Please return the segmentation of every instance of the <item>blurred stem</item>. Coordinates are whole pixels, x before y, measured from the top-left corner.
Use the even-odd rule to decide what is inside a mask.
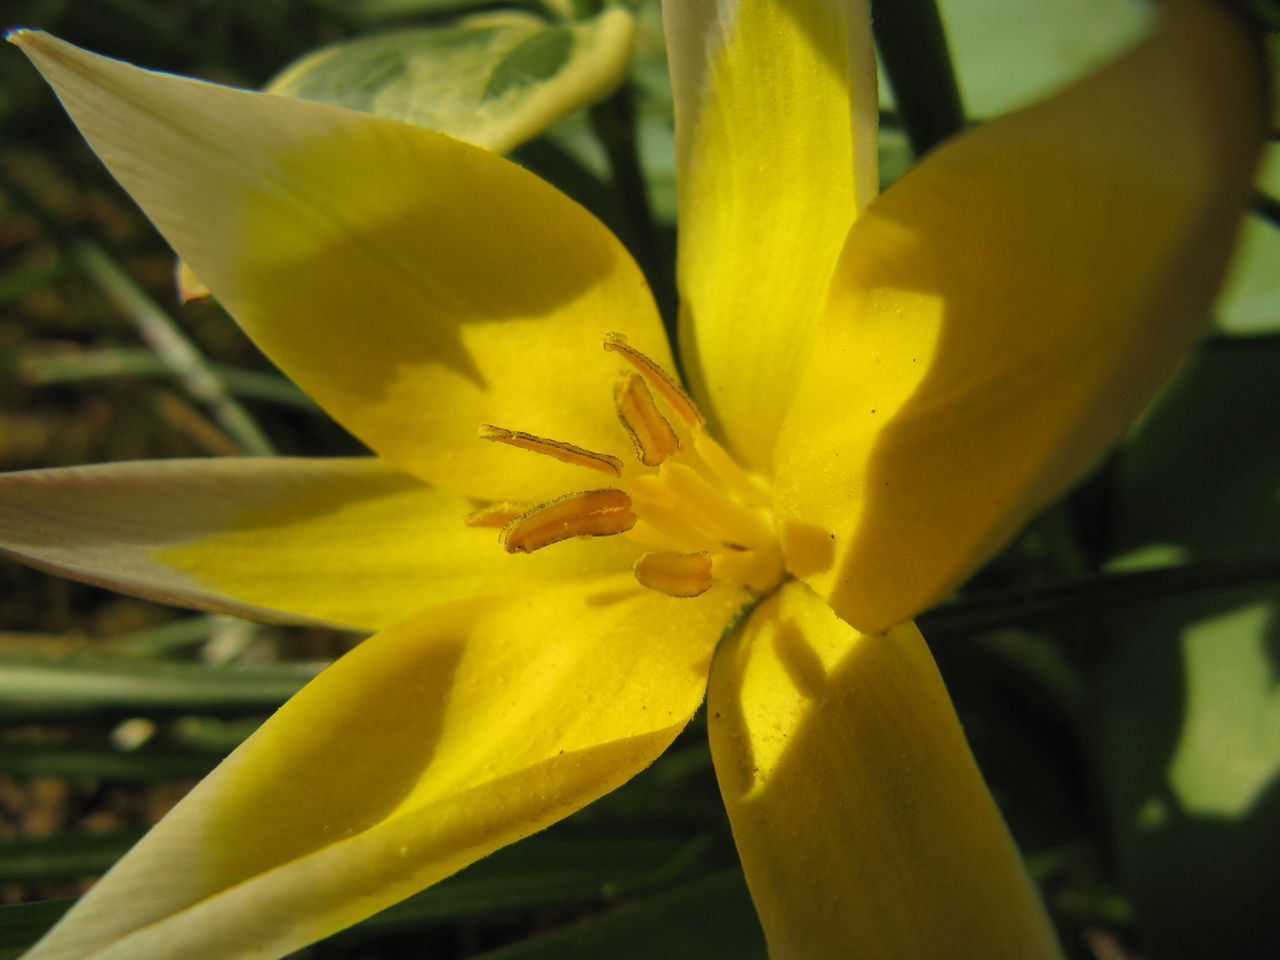
[[[123,752],[113,747],[89,747],[58,745],[43,743],[26,744],[9,742],[0,745],[0,772],[25,778],[40,777],[78,778],[87,777],[134,783],[173,779],[199,779],[208,773],[221,757],[217,753],[167,749],[147,749],[134,752]],[[23,870],[13,862],[13,850],[7,850],[4,866],[0,868],[0,878],[7,871],[15,875]],[[81,871],[71,870],[68,874],[74,876]],[[95,873],[100,871],[92,870],[82,873]]]
[[[893,92],[897,110],[917,159],[965,126],[965,118],[941,17],[935,0],[872,0],[873,28],[878,49]]]
[[[193,342],[183,334],[177,325],[121,267],[98,244],[78,238],[69,245],[68,252],[73,260],[132,323],[140,334],[193,398],[205,405],[215,420],[247,454],[265,456],[275,453],[273,446],[244,407],[232,397]]]
[[[122,717],[198,714],[221,717],[266,715],[272,712],[318,673],[321,665],[301,663],[261,665],[250,667],[221,667],[196,664],[122,660],[85,656],[57,664],[33,658],[6,658],[0,671],[0,723],[25,724],[75,718],[86,722]]]
[[[119,376],[165,376],[173,373],[173,369],[149,349],[120,347],[66,352],[28,353],[17,361],[18,376],[25,382],[35,385],[45,385]],[[292,383],[277,375],[209,362],[208,368],[232,394],[312,412],[318,410],[313,402]]]
[[[12,660],[36,660],[56,663],[91,652],[117,659],[141,658],[152,659],[165,656],[177,649],[205,642],[233,618],[219,615],[198,615],[180,618],[163,624],[109,638],[90,640],[80,634],[0,633],[0,667]]]
[[[660,312],[669,330],[674,329],[676,302],[674,279],[660,257],[657,233],[648,200],[646,183],[639,159],[635,106],[630,86],[625,82],[615,93],[588,109],[591,128],[604,147],[609,163],[611,183],[617,206],[617,223],[623,240],[646,276]]]
[[[1105,608],[1123,607],[1197,591],[1280,583],[1280,557],[1262,557],[1243,560],[1198,562],[1170,568],[1087,577],[1051,586],[1004,592],[961,599],[941,606],[917,618],[922,632],[932,637],[950,634],[967,634],[1006,627],[1066,619],[1083,614],[1094,614]]]
[[[98,875],[105,871],[141,837],[143,830],[135,828],[115,829],[102,833],[68,832],[42,837],[19,837],[5,840],[5,856],[0,865],[0,883],[27,883]],[[37,938],[33,935],[27,943],[2,942],[4,946],[26,946]],[[58,913],[57,907],[61,900],[48,903],[49,913]],[[16,930],[4,927],[6,941]],[[6,910],[0,917],[9,921],[13,914]],[[6,952],[0,956],[17,956]],[[37,910],[45,904],[33,905]]]
[[[254,455],[272,455],[275,451],[270,442],[244,407],[230,395],[197,348],[180,330],[176,324],[98,243],[76,235],[29,190],[0,171],[0,189],[19,207],[34,217],[71,263],[87,276],[127,318],[195,400],[206,405],[214,419],[234,440],[243,452]]]

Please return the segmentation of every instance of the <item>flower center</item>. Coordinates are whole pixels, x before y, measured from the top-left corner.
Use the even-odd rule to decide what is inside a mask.
[[[674,377],[648,357],[631,347],[620,333],[607,335],[603,349],[616,353],[629,364],[614,388],[614,403],[619,420],[633,443],[637,465],[560,441],[490,425],[480,427],[480,438],[507,444],[607,475],[611,482],[603,488],[574,492],[541,504],[494,503],[467,516],[468,526],[501,527],[500,542],[509,553],[528,553],[573,537],[623,535],[651,549],[633,565],[640,584],[674,597],[694,597],[704,592],[717,580],[740,584],[762,594],[772,589],[785,574],[774,531],[767,488],[740,467],[706,430],[705,418]]]

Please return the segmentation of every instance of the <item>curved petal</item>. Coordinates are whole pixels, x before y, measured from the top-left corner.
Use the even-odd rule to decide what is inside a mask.
[[[476,440],[482,423],[495,423],[613,453],[628,449],[611,406],[617,366],[600,356],[604,334],[617,330],[658,361],[669,364],[669,350],[644,279],[623,247],[595,218],[548,185],[499,156],[431,131],[325,105],[233,89],[139,69],[80,50],[44,34],[22,31],[13,37],[43,72],[97,153],[185,260],[271,358],[334,416],[390,462],[431,482],[465,493],[497,499],[537,499],[561,493],[582,479],[570,468]]]
[[[867,0],[665,0],[664,13],[675,102],[679,215],[678,279],[682,296],[681,341],[686,372],[733,448],[757,469],[768,470],[776,430],[785,410],[844,237],[853,218],[878,190],[876,73]]]
[[[1026,518],[1091,467],[1163,384],[1202,329],[1245,205],[1262,132],[1261,73],[1244,31],[1220,4],[1172,1],[1153,35],[1113,65],[1049,101],[999,120],[938,150],[873,204],[850,231],[826,315],[777,450],[779,519],[788,563],[857,628],[883,630],[940,599],[1011,535]]]
[[[858,635],[804,585],[793,581],[760,605],[715,655],[708,692],[709,729],[714,763],[749,885],[774,960],[871,957],[881,960],[960,957],[993,960],[1047,960],[1060,956],[1049,921],[977,768],[928,649],[913,623],[902,624],[887,635]]]
[[[178,956],[271,959],[342,928],[567,815],[630,778],[663,751],[700,704],[712,648],[740,600],[723,592],[691,601],[660,596],[624,576],[486,603],[469,600],[438,608],[371,638],[329,668],[290,701],[181,803],[29,953],[31,960],[153,960]]]
[[[435,489],[375,459],[220,458],[111,464],[0,475],[0,551],[54,573],[164,602],[262,619],[318,623],[374,630],[447,600],[520,590],[537,584],[627,569],[641,550],[621,537],[567,542],[529,556],[514,557],[501,549],[493,530],[467,527],[463,520],[475,505],[459,495]]]

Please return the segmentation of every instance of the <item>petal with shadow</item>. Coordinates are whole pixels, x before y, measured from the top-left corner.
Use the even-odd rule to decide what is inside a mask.
[[[150,832],[29,954],[31,960],[155,960],[177,956],[271,960],[335,932],[449,875],[490,852],[553,823],[623,783],[661,754],[701,703],[712,649],[742,598],[720,590],[691,601],[661,596],[624,575],[491,601],[466,600],[436,608],[376,635],[339,660],[288,702]]]

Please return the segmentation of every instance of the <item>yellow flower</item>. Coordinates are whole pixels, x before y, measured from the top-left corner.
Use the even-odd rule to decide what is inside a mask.
[[[1236,24],[1208,2],[1169,2],[1151,35],[1121,59],[1057,97],[957,138],[876,200],[874,71],[865,2],[680,0],[665,9],[677,108],[682,356],[694,399],[682,393],[652,300],[632,259],[591,215],[502,157],[434,133],[342,110],[142,71],[28,31],[12,37],[44,73],[100,157],[265,352],[378,456],[351,460],[219,460],[116,465],[9,475],[0,484],[3,549],[70,576],[205,609],[377,630],[283,707],[116,866],[30,955],[34,958],[274,957],[331,933],[582,807],[650,764],[707,698],[713,761],[773,957],[1056,957],[1054,940],[911,617],[946,595],[1033,512],[1095,462],[1159,387],[1197,334],[1223,270],[1261,137],[1260,80],[1250,44]]]

